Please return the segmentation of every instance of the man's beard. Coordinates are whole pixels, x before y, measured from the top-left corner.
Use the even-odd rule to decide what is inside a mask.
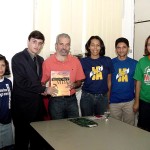
[[[64,49],[63,48],[60,52],[62,56],[66,56],[71,52],[69,51]]]

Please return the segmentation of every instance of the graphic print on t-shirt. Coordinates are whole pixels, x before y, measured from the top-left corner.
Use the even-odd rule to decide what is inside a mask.
[[[0,90],[0,96],[1,100],[4,99],[2,100],[7,99],[5,100],[9,99],[8,104],[8,108],[10,109],[11,96],[11,92],[10,89],[9,84],[5,84],[3,88],[1,89]],[[4,102],[7,103],[7,101]]]
[[[92,71],[90,73],[90,78],[92,78],[92,80],[102,80],[103,78],[103,73],[102,75],[103,67],[104,66],[95,66],[97,67],[92,67]]]
[[[145,84],[150,85],[150,66],[149,66],[145,68],[144,71],[144,80]]]
[[[0,89],[0,97],[7,96],[9,95],[9,93],[7,89],[6,87],[6,89],[4,88],[2,89]]]
[[[116,76],[116,80],[118,80],[118,82],[128,82],[128,80],[129,68],[119,68],[118,70],[118,74]]]

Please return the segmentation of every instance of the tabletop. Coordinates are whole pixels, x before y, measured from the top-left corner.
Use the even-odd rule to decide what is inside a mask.
[[[103,118],[94,120],[94,121],[98,123],[98,125],[99,126],[90,128],[91,127],[82,127],[72,122],[68,121],[68,119],[55,120],[45,121],[35,122],[31,123],[31,125],[38,133],[41,136],[56,150],[150,150],[150,133],[148,132],[120,121],[112,118],[111,117],[107,120]]]

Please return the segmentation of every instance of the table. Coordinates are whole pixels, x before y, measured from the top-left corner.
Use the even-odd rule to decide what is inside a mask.
[[[34,122],[30,124],[46,142],[52,147],[56,150],[150,150],[150,132],[145,131],[136,127],[132,126],[118,120],[114,119],[110,117],[109,120],[101,119],[97,120],[93,120],[98,123],[98,126],[93,128],[83,127],[77,125],[71,122],[66,119],[48,121]]]

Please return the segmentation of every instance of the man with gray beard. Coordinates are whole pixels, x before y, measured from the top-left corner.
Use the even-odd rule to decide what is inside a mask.
[[[50,115],[52,119],[57,119],[70,118],[77,117],[79,116],[79,112],[78,108],[77,99],[75,94],[76,90],[75,89],[81,86],[82,81],[85,77],[81,64],[77,57],[73,56],[70,53],[69,55],[70,51],[71,40],[69,35],[64,33],[57,35],[55,47],[56,51],[56,53],[52,55],[44,61],[43,66],[42,65],[43,70],[42,83],[45,85],[49,80],[50,90],[50,94],[51,96],[49,101],[49,105],[48,107]],[[65,95],[65,94],[60,95],[59,92],[60,89],[55,86],[51,84],[52,72],[57,72],[61,73],[62,72],[67,73],[69,74],[69,78],[68,83],[66,88],[68,88],[69,94]]]

